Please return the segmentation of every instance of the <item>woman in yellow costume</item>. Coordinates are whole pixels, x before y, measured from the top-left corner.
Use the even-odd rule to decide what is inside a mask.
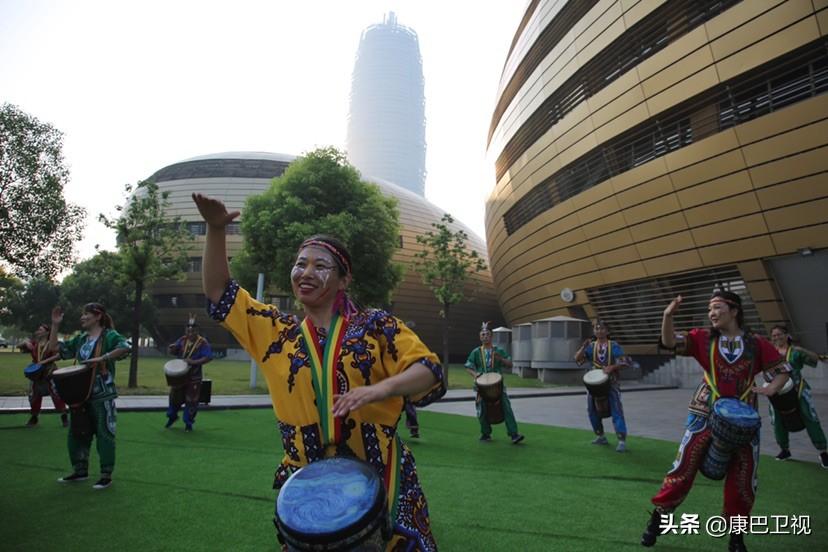
[[[337,239],[318,235],[301,243],[291,274],[292,291],[304,308],[305,318],[301,322],[290,314],[278,312],[277,307],[257,302],[229,276],[224,229],[240,212],[228,212],[223,202],[198,194],[192,196],[208,227],[203,262],[203,284],[211,316],[225,326],[258,364],[265,376],[282,436],[285,454],[275,473],[274,488],[279,490],[293,472],[314,461],[336,456],[358,457],[374,467],[386,485],[394,534],[386,550],[397,549],[431,551],[437,549],[430,526],[427,504],[418,480],[413,455],[396,434],[405,396],[421,407],[445,394],[443,374],[437,358],[402,321],[379,309],[358,310],[345,293],[351,280],[351,256]]]

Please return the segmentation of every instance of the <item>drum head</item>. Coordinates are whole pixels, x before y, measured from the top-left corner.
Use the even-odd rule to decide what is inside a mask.
[[[90,365],[82,364],[81,365],[77,365],[61,368],[56,369],[52,374],[53,378],[59,379],[65,377],[74,376],[83,372],[91,370]]]
[[[776,396],[785,395],[783,394],[790,392],[794,388],[794,384],[793,380],[789,376],[789,379],[783,385],[781,389],[777,391]],[[771,382],[763,382],[763,389],[769,386]]]
[[[33,363],[24,368],[24,374],[28,376],[33,375],[37,373],[42,369],[42,365],[37,363]]]
[[[491,385],[495,385],[502,381],[502,375],[498,373],[490,372],[481,375],[476,378],[476,384],[484,386]]]
[[[276,515],[280,528],[288,539],[294,539],[304,544],[330,544],[346,539],[380,518],[386,508],[385,489],[375,469],[365,462],[350,458],[331,458],[312,463],[295,472],[282,487],[276,501]]]
[[[185,361],[181,359],[174,359],[165,363],[164,368],[165,374],[172,376],[179,376],[187,373],[189,369],[189,365]]]
[[[587,372],[583,377],[584,384],[589,385],[595,386],[603,384],[607,382],[610,377],[600,369],[592,369]]]
[[[757,411],[751,406],[735,398],[721,398],[714,403],[713,408],[714,415],[726,420],[731,424],[740,427],[758,427],[761,423],[761,419]]]

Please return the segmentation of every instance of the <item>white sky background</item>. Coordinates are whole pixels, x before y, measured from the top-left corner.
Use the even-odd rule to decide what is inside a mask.
[[[485,201],[494,184],[494,169],[485,162],[486,139],[501,71],[511,40],[527,4],[526,0],[402,0],[138,1],[0,0],[0,102],[8,102],[65,132],[64,155],[72,175],[66,194],[70,201],[84,206],[89,214],[84,239],[77,249],[81,259],[94,255],[94,245],[114,249],[114,236],[96,221],[99,212],[114,213],[112,207],[124,200],[123,185],[145,178],[162,167],[197,155],[245,150],[300,154],[318,146],[334,145],[344,150],[351,74],[362,29],[382,21],[384,12],[395,11],[400,23],[418,32],[425,79],[427,158],[426,198],[464,222],[483,238]]]

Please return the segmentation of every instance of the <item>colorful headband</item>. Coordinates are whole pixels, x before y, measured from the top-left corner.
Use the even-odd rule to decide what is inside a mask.
[[[346,271],[346,273],[351,273],[351,265],[343,254],[334,246],[324,241],[312,239],[308,239],[301,244],[299,250],[311,246],[320,247],[330,252],[339,262]]]
[[[741,306],[736,302],[732,300],[724,298],[720,296],[716,296],[712,298],[711,298],[708,304],[712,304],[718,302],[722,302],[727,304],[730,306],[739,308]]]
[[[84,310],[97,314],[103,314],[106,312],[103,306],[97,303],[89,303],[84,306]]]

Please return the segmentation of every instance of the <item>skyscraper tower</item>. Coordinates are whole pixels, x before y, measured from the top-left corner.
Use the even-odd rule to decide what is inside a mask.
[[[424,196],[426,142],[425,144],[424,81],[417,35],[412,29],[398,24],[394,12],[385,15],[383,23],[369,26],[362,33],[353,71],[347,134],[347,151],[350,162],[365,175],[386,180]]]

